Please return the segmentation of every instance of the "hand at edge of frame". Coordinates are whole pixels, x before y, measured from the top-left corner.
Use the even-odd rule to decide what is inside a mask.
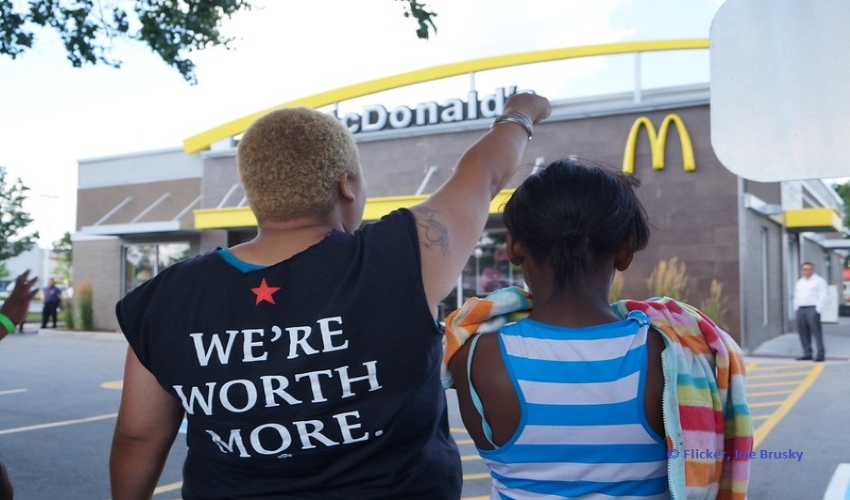
[[[16,278],[14,289],[0,307],[0,313],[6,315],[15,325],[19,324],[25,319],[28,312],[30,302],[38,292],[38,288],[34,286],[37,281],[38,277],[29,278],[30,271],[27,270]]]

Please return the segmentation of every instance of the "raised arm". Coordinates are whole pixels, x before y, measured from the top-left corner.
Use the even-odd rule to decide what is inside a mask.
[[[16,326],[23,321],[26,317],[30,303],[33,298],[38,292],[38,288],[33,288],[38,277],[29,278],[30,271],[27,270],[16,278],[14,289],[0,307],[0,312],[5,318],[5,322],[0,318],[0,339],[4,338],[8,333],[14,332]]]
[[[521,118],[512,117],[500,121],[462,155],[452,175],[433,195],[411,209],[417,220],[421,257],[422,277],[428,303],[436,319],[436,307],[455,286],[458,277],[475,247],[488,218],[490,202],[509,181],[517,169],[529,138]],[[519,115],[536,124],[549,115],[551,108],[547,99],[533,94],[515,94],[505,104],[503,116]]]
[[[155,378],[140,362],[132,349],[128,348],[125,365],[124,384],[112,445],[109,463],[112,498],[116,500],[151,499],[183,415],[182,407],[158,383]]]

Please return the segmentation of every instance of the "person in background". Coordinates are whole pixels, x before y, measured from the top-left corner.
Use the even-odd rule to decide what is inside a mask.
[[[307,108],[280,109],[263,116],[247,129],[238,145],[237,164],[248,203],[258,222],[256,239],[174,264],[130,292],[116,306],[117,317],[128,343],[123,390],[109,461],[113,500],[150,498],[185,413],[188,451],[183,470],[182,498],[458,499],[461,491],[461,458],[449,432],[445,396],[440,381],[443,336],[437,320],[437,306],[453,288],[488,219],[490,202],[513,176],[536,123],[548,116],[551,108],[547,99],[529,93],[510,96],[491,129],[462,155],[448,181],[423,202],[409,209],[400,209],[361,229],[367,190],[353,136],[335,117]]]
[[[555,162],[525,180],[508,201],[503,216],[507,232],[506,248],[510,262],[520,267],[531,293],[515,287],[498,290],[484,299],[473,298],[447,318],[447,362],[460,405],[461,417],[493,477],[491,498],[618,498],[664,500],[671,498],[745,498],[752,445],[752,427],[745,395],[745,371],[742,353],[734,340],[693,307],[667,298],[609,304],[609,293],[615,272],[629,269],[636,252],[648,245],[650,230],[644,210],[633,189],[634,178],[573,157]],[[711,453],[709,460],[694,455],[695,448]]]
[[[14,332],[17,326],[23,322],[28,312],[29,306],[33,298],[38,292],[38,288],[34,286],[38,277],[29,278],[29,270],[16,277],[14,288],[0,307],[0,340]],[[0,500],[12,500],[14,491],[5,465],[0,459]]]
[[[42,290],[43,303],[41,328],[46,328],[48,323],[52,321],[52,328],[56,328],[57,324],[58,309],[61,305],[62,299],[62,291],[55,283],[54,278],[49,278],[47,285]]]
[[[797,280],[794,290],[793,303],[796,313],[796,320],[803,351],[803,355],[796,360],[812,360],[822,363],[825,359],[825,349],[822,331],[821,314],[826,306],[828,295],[827,283],[823,278],[814,272],[814,265],[808,261],[801,265],[801,277]],[[812,338],[813,336],[818,348],[813,358]]]

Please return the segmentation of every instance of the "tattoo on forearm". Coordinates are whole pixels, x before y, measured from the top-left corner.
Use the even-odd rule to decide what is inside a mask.
[[[419,241],[423,248],[428,250],[439,249],[444,257],[449,254],[449,237],[447,227],[436,218],[438,212],[429,208],[417,207],[412,210],[415,216],[416,222],[421,231],[423,241]]]

